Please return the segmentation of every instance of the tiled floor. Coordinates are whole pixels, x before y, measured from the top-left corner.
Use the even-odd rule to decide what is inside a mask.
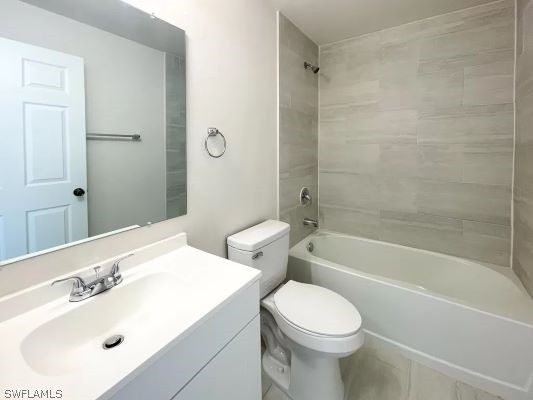
[[[503,400],[498,397],[472,387],[408,359],[393,349],[384,345],[367,335],[365,339],[365,345],[357,353],[341,362],[341,367],[347,393],[345,399],[350,400]],[[264,396],[263,400],[290,400],[279,390],[273,385]]]
[[[290,400],[288,397],[273,385],[270,388],[263,398],[263,400]]]

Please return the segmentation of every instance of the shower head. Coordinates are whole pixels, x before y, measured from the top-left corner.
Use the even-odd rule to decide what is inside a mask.
[[[312,64],[306,61],[305,63],[304,61],[304,68],[306,69],[310,69],[313,73],[317,74],[318,73],[320,69],[319,67]]]

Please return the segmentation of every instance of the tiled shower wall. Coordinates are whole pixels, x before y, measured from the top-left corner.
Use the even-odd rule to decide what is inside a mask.
[[[165,55],[165,67],[166,91],[165,95],[166,119],[166,219],[176,217],[187,213],[187,174],[186,151],[186,108],[184,92],[185,92],[185,60],[183,57],[167,53]]]
[[[323,228],[508,266],[511,246],[511,197],[513,152],[514,26],[514,0],[503,0],[497,2],[428,19],[320,47],[320,139],[319,143],[320,218]]]
[[[280,13],[279,18],[279,130],[279,163],[280,219],[291,224],[291,245],[296,243],[312,232],[314,228],[303,226],[302,221],[304,217],[316,219],[318,215],[318,76],[312,72],[304,69],[304,60],[317,65],[319,52],[317,45],[308,38],[293,24]],[[304,207],[299,204],[299,193],[303,186],[309,187],[314,203]]]
[[[533,296],[533,0],[518,0],[517,52],[516,85],[516,140],[514,202],[515,206],[514,219],[514,254],[513,267],[532,296]]]

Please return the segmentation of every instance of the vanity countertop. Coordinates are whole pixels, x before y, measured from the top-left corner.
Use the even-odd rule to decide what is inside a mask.
[[[54,288],[47,282],[6,298],[0,298],[0,315],[5,314],[0,326],[0,387],[3,396],[9,390],[49,391],[53,394],[60,389],[63,398],[77,400],[107,398],[133,379],[169,349],[191,334],[237,294],[253,285],[262,276],[259,271],[201,251],[187,245],[185,233],[132,252],[137,255],[124,263],[123,274],[124,281],[118,286],[84,301],[73,303],[68,301],[71,284],[66,283]],[[102,346],[104,340],[115,334],[124,336],[124,343],[110,350],[104,350]],[[14,308],[18,314],[7,317],[5,310]],[[39,298],[45,299],[44,304],[34,306]],[[46,297],[51,292],[57,294],[56,299]]]

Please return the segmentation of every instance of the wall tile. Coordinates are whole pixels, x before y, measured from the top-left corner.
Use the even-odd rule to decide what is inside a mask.
[[[514,92],[514,61],[510,60],[506,60],[490,64],[487,64],[464,68],[464,94],[463,105],[470,105],[508,104],[513,102]]]
[[[446,108],[426,110],[420,113],[417,127],[418,143],[428,144],[443,143],[451,143],[502,144],[512,145],[513,141],[514,113],[512,103],[502,105]]]
[[[288,171],[294,168],[310,166],[311,165],[317,166],[318,160],[318,153],[317,149],[318,143],[318,130],[316,114],[309,114],[290,108],[280,107],[280,147],[285,152],[280,159],[280,170],[283,172]]]
[[[284,211],[288,209],[299,207],[299,195],[301,188],[305,186],[309,188],[312,196],[316,197],[316,193],[318,193],[317,172],[316,164],[300,168],[291,168],[287,173],[280,173],[280,211]]]
[[[507,226],[471,221],[463,221],[463,239],[464,253],[465,257],[476,259],[498,265],[505,265],[509,263],[510,257],[510,248],[509,244],[511,239],[511,227]]]
[[[412,247],[420,247],[429,250],[449,254],[457,254],[461,252],[462,234],[462,221],[455,219],[418,213],[406,213],[381,211],[380,237],[382,240]]]
[[[165,63],[166,88],[165,97],[166,121],[165,143],[166,149],[166,212],[167,218],[176,217],[187,213],[187,188],[186,153],[186,135],[185,100],[182,94],[185,83],[185,65],[184,60],[180,57],[169,54],[165,54]]]
[[[386,45],[381,48],[379,76],[380,82],[380,89],[379,102],[381,110],[398,109],[416,109],[418,99],[416,91],[411,90],[416,84],[419,58],[418,55],[418,47],[416,42],[408,42],[397,45]]]
[[[510,241],[510,220],[514,130],[513,80],[514,70],[514,0],[502,0],[496,2],[412,23],[321,47],[319,147],[321,222],[328,229],[360,235],[503,265],[509,265]],[[525,78],[520,87],[525,100],[516,125],[523,124],[522,142],[533,144],[533,79]],[[526,157],[518,156],[516,162],[526,166]],[[533,31],[524,25],[524,31]]]
[[[381,199],[380,182],[371,175],[366,175],[342,173],[330,173],[321,171],[319,176],[320,184],[320,205],[341,207],[348,208],[356,208],[371,210],[379,210]]]
[[[379,175],[393,177],[412,177],[414,178],[419,176],[418,149],[419,147],[414,144],[384,144],[380,146],[380,150],[378,164],[378,171]]]
[[[280,89],[279,164],[279,207],[280,219],[292,225],[290,237],[291,245],[296,243],[312,232],[314,228],[303,226],[302,221],[304,217],[314,218],[318,219],[318,76],[310,71],[304,69],[304,60],[317,65],[319,52],[318,47],[284,16],[280,14],[279,23],[279,42],[280,56],[279,69]],[[315,201],[310,206],[302,207],[299,202],[299,193],[303,186],[308,187]]]
[[[516,69],[516,129],[514,203],[514,240],[513,267],[529,293],[533,296],[533,2],[526,0],[518,0],[517,64]]]
[[[463,182],[470,183],[475,183],[506,186],[504,185],[509,185],[509,178],[513,173],[512,169],[513,159],[513,150],[512,146],[477,145],[466,145],[464,149]]]
[[[416,89],[418,94],[417,105],[420,109],[452,107],[461,106],[463,101],[464,79],[464,71],[460,69],[458,70],[446,70],[430,73],[419,74],[416,84]]]
[[[322,46],[320,50],[321,54],[320,64],[321,68],[320,79],[321,90],[325,90],[330,87],[341,86],[348,82],[357,82],[374,81],[379,79],[379,67],[380,45],[381,38],[379,34],[370,34],[364,36],[341,42],[330,45]]]
[[[344,85],[326,87],[322,87],[320,92],[321,102],[324,106],[331,106],[348,104],[357,105],[363,105],[377,103],[379,96],[379,80],[367,80],[369,81],[352,82],[348,82]],[[323,73],[328,73],[327,70]]]
[[[346,106],[321,108],[320,129],[320,137],[342,139],[349,143],[362,143],[366,144],[373,143],[416,143],[416,137],[418,113],[414,110],[399,110],[379,111],[374,107],[364,107],[349,105]]]
[[[386,177],[382,177],[378,180],[380,187],[380,199],[379,210],[389,211],[416,212],[418,207],[418,184],[417,180],[408,178]]]
[[[321,205],[320,212],[320,224],[323,229],[328,229],[356,236],[360,236],[375,239],[380,239],[380,218],[379,211],[366,209],[348,209]]]
[[[510,187],[503,186],[472,184],[447,182],[427,181],[423,180],[419,182],[417,203],[419,211],[428,214],[441,216],[510,226],[510,202],[511,196]]]
[[[418,177],[432,180],[454,182],[461,182],[463,177],[464,159],[463,145],[451,144],[434,144],[426,145],[422,144],[417,147]]]
[[[280,220],[288,223],[291,225],[290,246],[294,245],[307,236],[313,232],[315,228],[308,226],[304,226],[302,222],[304,217],[313,218],[317,218],[318,211],[317,206],[302,207],[300,206],[295,208],[280,212]]]
[[[505,48],[484,52],[464,55],[447,58],[433,58],[420,60],[419,65],[419,73],[430,73],[450,69],[459,69],[469,67],[482,66],[488,64],[500,62],[507,62],[512,59],[514,59],[514,50],[511,48]]]
[[[361,144],[348,141],[344,139],[340,139],[325,137],[321,138],[319,159],[321,171],[328,172],[349,172],[359,174],[375,174],[380,166],[380,144]]]
[[[492,51],[507,48],[513,48],[514,44],[514,19],[509,13],[507,21],[502,24],[490,24],[490,21],[486,21],[486,24],[472,29],[462,30],[422,39],[420,43],[420,55],[421,59],[443,58],[449,58],[487,51]]]

